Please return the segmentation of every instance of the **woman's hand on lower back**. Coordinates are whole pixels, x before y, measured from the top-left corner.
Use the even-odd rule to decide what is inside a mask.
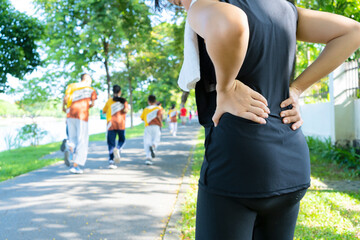
[[[291,127],[294,130],[298,129],[303,123],[300,112],[300,107],[298,101],[301,94],[301,91],[298,90],[294,87],[290,87],[289,91],[290,97],[281,103],[281,108],[284,108],[290,106],[288,105],[292,105],[292,108],[288,110],[285,110],[280,113],[280,116],[283,117],[283,123],[286,124],[293,123]]]
[[[228,89],[224,89],[220,91],[217,91],[217,107],[212,119],[216,127],[220,119],[223,114],[227,112],[240,117],[262,124],[266,124],[265,118],[267,118],[270,111],[267,106],[267,100],[260,94],[236,79],[229,87]]]

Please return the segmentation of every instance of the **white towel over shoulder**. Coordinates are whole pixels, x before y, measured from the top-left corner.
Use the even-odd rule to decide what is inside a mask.
[[[185,24],[184,41],[184,59],[182,67],[179,76],[178,80],[178,84],[181,89],[185,91],[189,91],[195,88],[196,84],[200,79],[200,65],[199,52],[197,35],[192,29],[189,24],[187,19]],[[192,0],[190,7],[194,4],[197,0]]]

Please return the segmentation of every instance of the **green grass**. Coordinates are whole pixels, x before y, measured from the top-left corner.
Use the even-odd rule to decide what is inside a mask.
[[[179,222],[182,234],[182,239],[195,239],[195,224],[196,204],[198,185],[197,185],[200,174],[201,165],[203,160],[204,152],[204,142],[205,134],[203,129],[199,132],[196,147],[194,151],[192,167],[192,171],[190,183],[190,188],[186,195],[184,204],[182,208],[182,218],[180,222]]]
[[[61,142],[56,142],[44,145],[25,147],[8,151],[0,152],[0,182],[10,179],[15,177],[44,167],[55,163],[63,159],[50,159],[42,160],[41,158],[53,152],[58,151],[60,146]],[[126,129],[126,137],[127,139],[138,137],[143,135],[144,129],[144,124],[141,124],[131,129]],[[105,133],[99,133],[101,134],[90,135],[89,138],[90,141],[106,141]]]
[[[301,207],[295,233],[295,239],[307,240],[320,239],[328,240],[333,239],[343,240],[360,239],[360,190],[357,192],[351,192],[328,190],[319,190],[309,189],[301,203]],[[197,185],[204,152],[203,141],[204,143],[204,131],[202,130],[198,136],[198,142],[194,153],[190,188],[186,195],[184,204],[182,210],[182,218],[179,223],[179,227],[182,233],[182,239],[195,239],[195,217],[196,209]],[[311,152],[312,177],[324,180],[360,180],[359,176],[340,165],[329,161],[318,155]]]
[[[320,180],[345,180],[343,179],[350,180],[360,180],[360,177],[357,172],[352,169],[350,169],[343,165],[335,163],[337,162],[331,161],[330,161],[323,157],[317,154],[312,153],[310,157],[311,161],[311,171],[312,177],[313,177]]]
[[[25,147],[21,148],[2,152],[0,152],[0,182],[20,175],[29,172],[46,166],[55,163],[61,159],[53,159],[39,160],[44,156],[52,152],[59,150],[60,143],[58,142],[54,143],[33,147],[35,146]]]
[[[295,232],[295,239],[306,239],[310,240],[315,239],[324,239],[328,240],[332,239],[347,240],[360,238],[360,192],[356,193],[349,193],[334,191],[319,191],[310,189],[302,201],[298,220]]]

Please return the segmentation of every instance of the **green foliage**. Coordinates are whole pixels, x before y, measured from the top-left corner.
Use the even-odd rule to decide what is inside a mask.
[[[13,136],[13,135],[9,133],[4,136],[4,140],[6,147],[7,150],[16,149],[14,148],[19,148],[21,145],[21,139],[19,139],[17,135]]]
[[[346,146],[336,146],[332,144],[330,138],[323,141],[318,138],[312,137],[306,137],[310,151],[315,154],[320,156],[321,158],[330,162],[335,162],[341,166],[342,166],[350,170],[354,176],[360,176],[360,153],[359,155],[360,150],[350,146],[344,147]]]
[[[119,68],[120,58],[123,58],[127,53],[136,54],[136,48],[129,49],[128,45],[137,42],[145,43],[143,35],[151,30],[149,15],[149,8],[142,2],[138,0],[131,1],[123,0],[114,1],[110,0],[86,0],[74,1],[70,0],[60,1],[35,0],[35,4],[44,11],[44,16],[46,20],[46,32],[47,36],[45,43],[48,47],[48,60],[52,60],[55,63],[62,63],[71,68],[64,71],[64,77],[71,79],[77,78],[78,75],[85,70],[91,70],[90,63],[97,62],[104,64],[107,77],[107,82],[110,86],[110,73],[109,67]]]
[[[0,0],[0,64],[1,68],[0,75],[0,92],[4,92],[7,87],[7,74],[8,74],[21,79],[25,74],[30,73],[38,66],[41,64],[39,53],[37,51],[37,46],[36,42],[42,38],[44,29],[38,20],[28,16],[15,10],[8,0]]]
[[[123,90],[123,96],[129,99],[130,95],[129,78],[131,81],[131,85],[133,96],[133,107],[136,112],[147,106],[147,96],[151,94],[155,95],[164,108],[169,108],[173,102],[180,104],[181,91],[177,84],[178,75],[182,64],[183,46],[183,40],[184,22],[182,21],[178,24],[162,23],[154,27],[151,36],[151,40],[143,50],[142,54],[136,58],[134,57],[129,60],[130,70],[114,73],[113,82],[122,86]]]
[[[303,7],[309,9],[323,11],[337,14],[342,15],[346,17],[351,18],[359,22],[360,20],[360,0],[319,0],[315,1],[301,0],[297,0],[295,4],[299,7]],[[324,47],[323,44],[312,43],[298,42],[297,45],[297,53],[295,77],[296,76],[300,75],[311,63],[315,61]],[[308,95],[312,95],[314,96],[305,99],[305,103],[313,103],[321,101],[326,101],[329,99],[328,94],[328,88],[326,85],[325,80],[322,80],[308,90],[314,92]],[[359,59],[360,57],[360,50],[357,50],[348,60]]]
[[[325,77],[316,83],[312,85],[312,87],[308,89],[303,93],[301,97],[304,99],[304,103],[308,104],[312,104],[322,102],[327,102],[330,100],[329,87],[328,83],[329,81],[328,77]]]
[[[32,146],[36,146],[39,144],[39,140],[44,137],[47,133],[48,132],[39,128],[39,126],[35,123],[31,123],[33,124],[27,124],[22,127],[19,131],[18,134],[18,138],[22,141],[27,142],[25,141],[30,141]]]
[[[3,117],[19,117],[24,115],[25,114],[24,111],[19,108],[16,104],[12,103],[2,100],[0,100],[0,116]]]
[[[359,22],[360,22],[360,0],[336,0],[338,1],[330,0],[319,0],[315,1],[301,0],[297,0],[296,3],[297,6],[315,10],[323,11],[337,14],[342,15],[346,17],[351,18]],[[306,48],[310,51],[311,57],[319,55],[319,50],[321,50],[322,46],[318,44],[304,43],[299,43],[298,48],[299,51],[297,57],[300,59],[302,59],[301,55],[306,55],[304,48]],[[358,50],[354,55],[349,58],[351,59],[356,59],[360,58],[360,51]],[[302,64],[300,60],[298,67],[301,68]]]

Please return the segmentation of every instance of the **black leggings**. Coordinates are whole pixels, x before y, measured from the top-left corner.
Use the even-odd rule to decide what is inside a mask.
[[[267,198],[245,198],[227,197],[213,194],[199,188],[198,194],[196,220],[196,240],[293,240],[295,227],[300,205],[300,201],[306,193],[306,189],[283,195]]]

